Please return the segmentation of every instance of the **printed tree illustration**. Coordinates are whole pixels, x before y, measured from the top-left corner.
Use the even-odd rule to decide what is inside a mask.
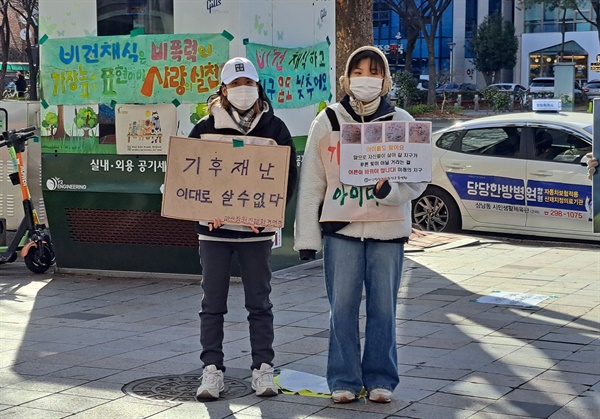
[[[199,121],[205,116],[208,115],[208,108],[206,104],[202,103],[197,105],[195,108],[191,108],[190,123],[195,124]]]
[[[45,116],[45,118],[42,122],[41,124],[43,128],[49,131],[50,131],[50,136],[53,137],[54,135],[54,130],[57,128],[58,124],[58,116],[56,113],[52,112],[48,112]]]
[[[65,138],[65,139],[69,137],[65,129],[64,120],[64,106],[62,105],[58,105],[57,108],[58,115],[57,118],[57,128],[53,135],[51,137],[56,139],[57,138]]]
[[[75,109],[75,115],[74,121],[77,128],[84,130],[84,136],[88,137],[91,129],[95,128],[98,124],[98,114],[90,107],[80,108],[79,110]]]

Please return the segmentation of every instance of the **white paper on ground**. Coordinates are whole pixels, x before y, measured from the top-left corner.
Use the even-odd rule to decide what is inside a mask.
[[[280,371],[279,378],[277,383],[282,389],[294,392],[297,392],[303,390],[307,390],[315,393],[328,394],[330,393],[326,379],[326,378],[307,373],[292,370],[282,369]]]
[[[535,306],[546,299],[550,298],[550,296],[540,295],[509,292],[502,292],[498,291],[479,298],[475,300],[476,302],[483,303],[503,305],[514,305],[524,307],[528,307]]]

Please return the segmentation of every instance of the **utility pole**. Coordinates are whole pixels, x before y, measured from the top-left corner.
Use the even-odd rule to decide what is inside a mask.
[[[450,51],[450,83],[453,83],[454,59],[453,61],[453,50],[456,45],[456,43],[454,42],[448,42],[448,46]]]

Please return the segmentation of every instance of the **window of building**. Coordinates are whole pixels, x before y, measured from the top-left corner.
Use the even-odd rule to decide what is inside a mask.
[[[96,0],[97,12],[97,36],[129,35],[133,29],[143,29],[145,34],[174,34],[173,4],[175,0]],[[114,108],[104,104],[99,104],[99,132],[100,142],[111,143],[115,141],[115,127]]]
[[[588,57],[587,51],[580,46],[576,41],[566,41],[563,47],[562,43],[550,46],[540,50],[534,51],[529,54],[529,79],[531,80],[536,77],[554,77],[554,64],[559,61],[566,62],[571,62],[575,63],[575,77],[578,82],[582,83],[586,81],[588,77],[587,61]]]
[[[562,20],[564,10],[560,8],[551,9],[549,6],[554,2],[546,1],[539,4],[533,5],[525,10],[524,19],[524,32],[529,33],[552,32],[560,32],[563,24]],[[586,18],[594,20],[594,13],[590,6],[590,0],[578,3],[581,13],[573,9],[568,9],[565,16],[565,27],[566,31],[588,31],[592,30],[591,24],[584,19]]]
[[[128,35],[132,30],[142,28],[146,34],[174,34],[173,4],[174,0],[97,0],[97,6],[98,28],[97,32],[99,36],[114,35]]]

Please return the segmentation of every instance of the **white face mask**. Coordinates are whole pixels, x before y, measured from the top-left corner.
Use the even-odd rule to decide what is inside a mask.
[[[382,84],[383,80],[380,78],[361,76],[350,78],[350,89],[356,99],[362,102],[370,102],[374,100],[381,95],[382,88]]]
[[[237,110],[245,111],[251,108],[258,99],[258,88],[255,86],[240,86],[233,88],[227,88],[227,99]]]

